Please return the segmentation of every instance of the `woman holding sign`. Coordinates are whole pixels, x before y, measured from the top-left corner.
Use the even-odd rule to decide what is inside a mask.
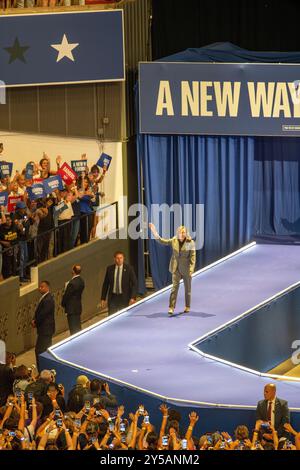
[[[82,175],[78,180],[78,195],[80,203],[80,211],[81,215],[80,226],[80,243],[87,243],[90,239],[91,234],[93,226],[94,216],[93,206],[95,205],[96,201],[96,197],[92,190],[90,186],[90,182],[88,177]]]
[[[43,156],[43,157],[40,161],[38,166],[36,163],[35,168],[34,175],[34,179],[46,179],[50,177],[51,175],[55,175],[59,169],[62,158],[61,156],[57,156],[56,161],[57,167],[57,171],[51,171],[50,168],[50,160],[48,156],[47,156],[44,151]]]

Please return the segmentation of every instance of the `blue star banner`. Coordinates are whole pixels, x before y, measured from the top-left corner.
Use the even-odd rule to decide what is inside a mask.
[[[43,85],[69,83],[77,83],[111,81],[120,81],[125,79],[124,60],[124,43],[123,10],[106,10],[102,11],[68,12],[62,13],[11,15],[0,16],[0,79],[8,86]]]

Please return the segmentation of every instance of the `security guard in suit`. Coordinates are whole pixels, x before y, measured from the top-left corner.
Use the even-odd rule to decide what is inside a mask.
[[[173,314],[175,309],[180,280],[183,279],[185,290],[185,308],[184,312],[186,313],[190,311],[191,299],[191,280],[195,267],[196,257],[195,244],[188,234],[186,227],[182,226],[178,227],[176,234],[173,238],[167,239],[160,237],[154,225],[150,223],[149,226],[156,240],[165,245],[168,245],[172,247],[172,255],[169,266],[169,270],[172,275],[172,281],[173,285],[170,296],[169,305],[169,315]]]

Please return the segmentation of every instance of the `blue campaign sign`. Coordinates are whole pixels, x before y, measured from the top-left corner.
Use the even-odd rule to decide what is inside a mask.
[[[154,134],[231,135],[300,136],[300,64],[294,64],[218,63],[180,63],[155,62],[151,63],[140,63],[139,72],[139,132]]]
[[[57,189],[59,190],[63,190],[65,188],[64,187],[61,176],[59,175],[54,175],[44,180],[43,183],[45,195],[51,194],[51,193]]]
[[[45,193],[43,183],[39,183],[32,185],[33,186],[27,188],[27,192],[30,200],[34,200],[45,197]]]
[[[101,168],[106,167],[106,170],[108,170],[112,160],[112,157],[110,155],[103,153],[102,153],[99,158],[97,162],[97,165],[101,167]]]
[[[31,180],[33,177],[34,167],[32,163],[27,163],[25,170],[25,179],[27,180]]]
[[[4,161],[0,161],[0,177],[3,178],[8,177],[6,176],[11,176],[12,173],[13,163]]]
[[[114,81],[125,80],[124,61],[124,45],[123,10],[104,10],[96,11],[70,12],[43,14],[9,15],[0,16],[0,79],[4,81],[7,86],[40,85],[64,83]]]
[[[0,206],[2,206],[6,207],[8,203],[8,192],[4,191],[0,192]]]

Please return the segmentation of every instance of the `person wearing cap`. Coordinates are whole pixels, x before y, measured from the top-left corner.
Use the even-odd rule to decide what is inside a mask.
[[[18,201],[16,205],[16,210],[13,216],[13,220],[18,228],[19,234],[19,253],[20,257],[19,272],[21,282],[27,282],[30,280],[26,274],[28,259],[28,246],[29,232],[30,226],[33,222],[32,218],[28,214],[26,203],[23,201]]]

